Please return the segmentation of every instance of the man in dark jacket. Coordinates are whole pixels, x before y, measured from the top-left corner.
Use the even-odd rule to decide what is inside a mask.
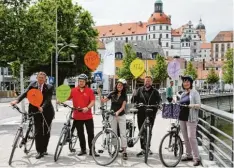
[[[146,105],[157,105],[160,103],[161,99],[161,98],[158,91],[152,87],[153,80],[151,76],[146,76],[144,80],[144,86],[139,88],[138,89],[134,94],[132,98],[132,102],[137,103],[142,103]],[[142,126],[146,117],[145,112],[145,108],[139,108],[138,110],[137,117],[139,131]],[[157,110],[155,107],[154,111],[150,117],[150,122],[152,126],[151,130],[151,134],[152,134],[152,130],[153,128],[154,122],[158,108]],[[145,151],[144,140],[142,139],[140,139],[141,148],[142,150],[141,152],[137,154],[138,157],[144,155]],[[152,154],[151,150],[150,153],[151,154]]]
[[[23,100],[27,96],[27,92],[32,89],[39,89],[42,93],[43,97],[43,101],[40,107],[36,107],[31,104],[29,104],[29,110],[28,108],[29,113],[37,112],[39,111],[42,113],[34,115],[34,119],[35,131],[36,136],[35,137],[36,149],[38,153],[36,156],[36,159],[39,159],[45,155],[48,155],[47,151],[47,147],[49,142],[50,136],[50,132],[51,124],[55,114],[53,106],[51,101],[52,99],[53,90],[53,86],[45,83],[46,81],[46,74],[43,72],[39,72],[37,76],[37,81],[30,83],[28,87],[23,94],[22,94],[15,100],[11,102],[11,106],[12,105],[16,104]]]

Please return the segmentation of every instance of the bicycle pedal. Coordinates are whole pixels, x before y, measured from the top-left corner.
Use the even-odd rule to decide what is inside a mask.
[[[70,150],[70,152],[74,152],[73,153],[77,151],[75,149],[71,149],[73,150]]]

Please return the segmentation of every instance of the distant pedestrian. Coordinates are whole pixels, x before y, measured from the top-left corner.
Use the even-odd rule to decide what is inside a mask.
[[[169,103],[171,103],[173,100],[173,88],[174,82],[172,81],[170,81],[170,85],[166,90],[166,97]]]

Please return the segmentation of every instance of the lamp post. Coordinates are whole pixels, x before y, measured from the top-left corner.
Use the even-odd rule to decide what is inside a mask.
[[[73,44],[68,44],[66,45],[65,45],[59,49],[59,50],[56,54],[56,60],[55,58],[56,68],[56,78],[55,76],[56,80],[56,89],[58,86],[58,63],[60,62],[64,62],[69,63],[70,62],[74,62],[74,60],[75,56],[73,55],[71,55],[72,59],[72,61],[58,61],[58,57],[60,52],[65,48],[68,47],[73,48],[75,48],[79,47]],[[56,109],[58,112],[58,107],[56,102]],[[58,44],[56,45],[60,45],[62,44]],[[57,49],[57,46],[56,47]]]

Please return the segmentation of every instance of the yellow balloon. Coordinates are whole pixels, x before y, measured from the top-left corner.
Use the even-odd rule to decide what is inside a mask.
[[[130,70],[133,75],[137,78],[137,77],[141,76],[144,71],[144,62],[143,61],[139,59],[136,59],[132,61],[130,65]]]

